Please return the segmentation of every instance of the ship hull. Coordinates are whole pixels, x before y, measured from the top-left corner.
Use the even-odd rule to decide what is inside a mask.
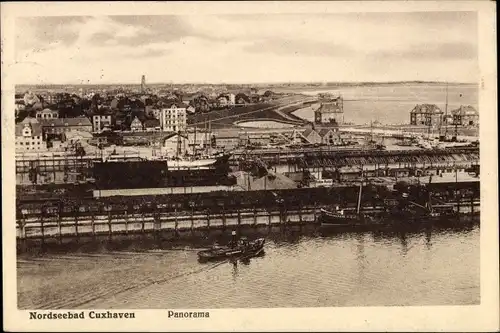
[[[194,161],[169,161],[159,160],[98,162],[94,164],[93,173],[97,189],[125,189],[175,187],[198,186],[234,185],[237,181],[229,176],[230,170],[227,157],[216,159],[208,159],[200,160],[198,164]]]
[[[418,215],[404,214],[389,214],[391,213],[340,217],[333,213],[323,211],[317,219],[322,229],[333,230],[372,231],[395,230],[404,230],[419,229],[429,227],[439,227],[448,228],[468,226],[479,223],[479,215],[460,215],[456,213],[438,215],[422,214]]]

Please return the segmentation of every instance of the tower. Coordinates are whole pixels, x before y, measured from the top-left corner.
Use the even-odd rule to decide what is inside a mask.
[[[141,84],[141,93],[145,93],[146,91],[146,82],[145,75],[142,75]]]

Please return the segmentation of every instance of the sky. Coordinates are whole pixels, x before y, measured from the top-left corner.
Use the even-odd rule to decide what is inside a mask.
[[[150,83],[227,83],[400,81],[410,80],[464,82],[475,82],[478,78],[478,47],[477,12],[422,12],[392,13],[275,14],[166,16],[80,16],[24,17],[15,19],[15,70],[19,75],[18,84],[76,84],[139,83],[143,74]]]

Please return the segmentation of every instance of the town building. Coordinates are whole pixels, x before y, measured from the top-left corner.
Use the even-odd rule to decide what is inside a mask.
[[[54,119],[59,118],[59,113],[57,110],[53,110],[46,108],[45,109],[36,111],[36,118],[39,119]]]
[[[420,104],[422,105],[417,105],[411,110],[410,115],[410,125],[421,126],[437,127],[441,125],[443,116],[443,113],[440,108],[433,104]]]
[[[92,131],[94,132],[98,132],[103,131],[103,130],[112,128],[113,124],[114,117],[112,113],[110,112],[99,112],[92,115]]]
[[[38,152],[47,150],[47,143],[43,140],[42,127],[38,121],[34,118],[28,118],[30,117],[24,119],[21,123],[15,125],[15,148],[16,152]]]
[[[186,105],[182,103],[177,102],[173,102],[164,107],[161,109],[160,120],[160,126],[162,131],[171,131],[175,132],[180,131],[185,129],[187,124]]]
[[[344,124],[343,98],[340,96],[335,98],[334,97],[322,99],[320,106],[315,112],[315,124]]]
[[[136,115],[132,121],[130,125],[131,132],[132,131],[142,131],[143,129],[143,124]]]
[[[479,126],[479,112],[473,107],[469,105],[465,106],[463,105],[456,109],[451,111],[453,118],[453,124],[464,126],[471,126],[475,127]]]
[[[77,131],[92,132],[92,124],[87,117],[77,117],[75,118],[68,118],[46,119],[40,119],[39,122],[42,127],[42,131],[45,138],[52,135],[60,135],[66,132],[75,130]]]

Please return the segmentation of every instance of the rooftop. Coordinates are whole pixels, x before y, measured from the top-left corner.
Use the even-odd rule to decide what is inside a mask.
[[[18,136],[22,136],[22,131],[25,126],[30,126],[32,130],[32,136],[41,136],[42,134],[42,126],[38,123],[20,123],[15,125],[15,135]]]
[[[453,115],[472,116],[478,116],[479,114],[479,113],[474,107],[470,105],[465,105],[467,106],[462,105],[457,109],[451,111],[451,112]]]
[[[441,109],[434,104],[419,104],[415,106],[411,112],[412,113],[417,113],[432,114],[436,114],[443,113]]]
[[[90,121],[87,117],[79,117],[75,118],[67,118],[45,119],[40,119],[39,121],[42,126],[90,126],[92,125]]]

